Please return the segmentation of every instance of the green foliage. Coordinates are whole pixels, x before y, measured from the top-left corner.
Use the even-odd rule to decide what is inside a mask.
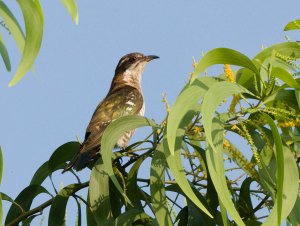
[[[4,1],[0,1],[0,15],[8,31],[12,36],[21,52],[22,55],[21,60],[15,74],[9,84],[10,87],[16,85],[23,77],[33,66],[34,62],[38,55],[42,41],[43,36],[44,24],[43,12],[39,2],[39,0],[18,0],[17,2],[19,5],[22,13],[25,25],[25,33],[16,18],[7,6]],[[78,12],[76,2],[75,0],[61,0],[61,2],[66,8],[68,12],[71,16],[74,22],[74,23],[78,24]],[[11,71],[10,58],[4,41],[2,38],[2,34],[0,34],[0,53],[6,67],[6,71]]]
[[[77,225],[81,225],[82,205],[86,207],[87,225],[249,225],[279,225],[284,221],[294,225],[299,225],[300,197],[299,186],[300,126],[300,85],[299,72],[300,46],[298,42],[284,42],[272,46],[259,52],[252,60],[243,54],[231,49],[221,48],[211,50],[197,63],[188,83],[179,94],[172,108],[168,109],[166,119],[159,124],[142,116],[126,116],[113,121],[105,130],[101,143],[101,156],[91,166],[90,180],[82,183],[77,174],[71,171],[79,183],[68,185],[51,195],[50,199],[36,208],[30,210],[33,199],[41,193],[50,194],[42,185],[46,179],[52,180],[52,173],[63,169],[80,148],[79,142],[69,142],[59,147],[46,162],[39,167],[28,186],[13,200],[3,193],[2,199],[13,203],[6,217],[6,223],[14,224],[30,222],[38,211],[50,206],[48,225],[64,225],[67,202],[74,197],[78,207]],[[153,131],[143,140],[135,143],[123,150],[112,151],[116,142],[126,131],[148,126]],[[220,76],[212,77],[200,75],[208,68],[217,64],[225,64]],[[83,201],[79,192],[88,186],[88,197]],[[246,141],[246,146],[235,146],[236,141]],[[237,66],[236,71],[232,71],[229,64]],[[296,21],[286,29],[294,29]],[[80,199],[84,204],[79,203]]]

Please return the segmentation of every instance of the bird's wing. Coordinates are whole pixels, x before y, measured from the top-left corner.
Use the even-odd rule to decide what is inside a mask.
[[[129,115],[134,115],[139,113],[143,106],[143,97],[141,92],[137,89],[133,87],[129,86],[125,86],[121,88],[108,95],[97,107],[87,128],[86,133],[85,140],[83,144],[80,152],[96,152],[92,154],[96,154],[99,149],[100,145],[102,136],[105,129],[112,121],[122,116]]]

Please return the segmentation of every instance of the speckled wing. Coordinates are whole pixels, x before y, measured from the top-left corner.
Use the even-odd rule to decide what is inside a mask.
[[[143,109],[143,97],[141,92],[137,89],[133,87],[129,86],[124,86],[114,91],[109,93],[106,97],[97,107],[86,130],[85,140],[83,143],[77,156],[68,166],[65,171],[72,167],[77,170],[84,168],[95,156],[100,149],[100,146],[103,133],[107,126],[114,120],[123,116],[128,115],[138,115]]]

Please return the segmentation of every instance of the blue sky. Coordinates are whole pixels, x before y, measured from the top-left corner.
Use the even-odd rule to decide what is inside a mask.
[[[133,0],[97,1],[78,1],[79,15],[79,25],[75,27],[64,8],[58,1],[41,1],[45,16],[45,30],[41,51],[35,64],[35,73],[29,72],[18,85],[9,89],[7,85],[13,74],[20,59],[20,55],[13,41],[5,34],[13,67],[12,73],[6,73],[1,62],[0,91],[1,116],[0,121],[0,144],[3,150],[4,160],[4,177],[0,190],[14,197],[28,185],[36,169],[49,158],[52,152],[62,144],[75,139],[77,135],[83,139],[86,127],[97,104],[106,94],[118,60],[125,54],[136,51],[160,56],[160,59],[152,62],[147,66],[143,76],[143,88],[146,105],[146,116],[159,122],[165,117],[165,108],[161,101],[163,93],[167,93],[167,99],[172,104],[183,86],[192,68],[192,56],[200,60],[202,51],[206,52],[213,48],[222,47],[232,48],[252,57],[264,46],[268,46],[285,40],[283,28],[287,22],[299,18],[299,1],[294,0],[280,1],[265,0],[241,1],[236,0],[228,1],[195,0],[185,1],[158,0],[148,1]],[[61,177],[58,173],[55,177],[58,186],[61,181],[66,185],[70,180],[67,174]],[[15,2],[9,3],[20,19],[21,15]],[[142,138],[145,134],[137,132],[134,139]],[[88,178],[88,172],[81,172],[82,178]],[[293,33],[287,33],[293,37],[298,37]]]

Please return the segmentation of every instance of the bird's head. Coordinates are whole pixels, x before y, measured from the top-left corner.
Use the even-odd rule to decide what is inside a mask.
[[[148,62],[159,57],[154,55],[150,55],[146,56],[140,53],[131,53],[122,57],[119,62],[116,68],[115,72],[115,76],[114,80],[121,82],[128,83],[133,83],[133,85],[138,84],[140,84],[141,80],[141,76],[144,69]]]

